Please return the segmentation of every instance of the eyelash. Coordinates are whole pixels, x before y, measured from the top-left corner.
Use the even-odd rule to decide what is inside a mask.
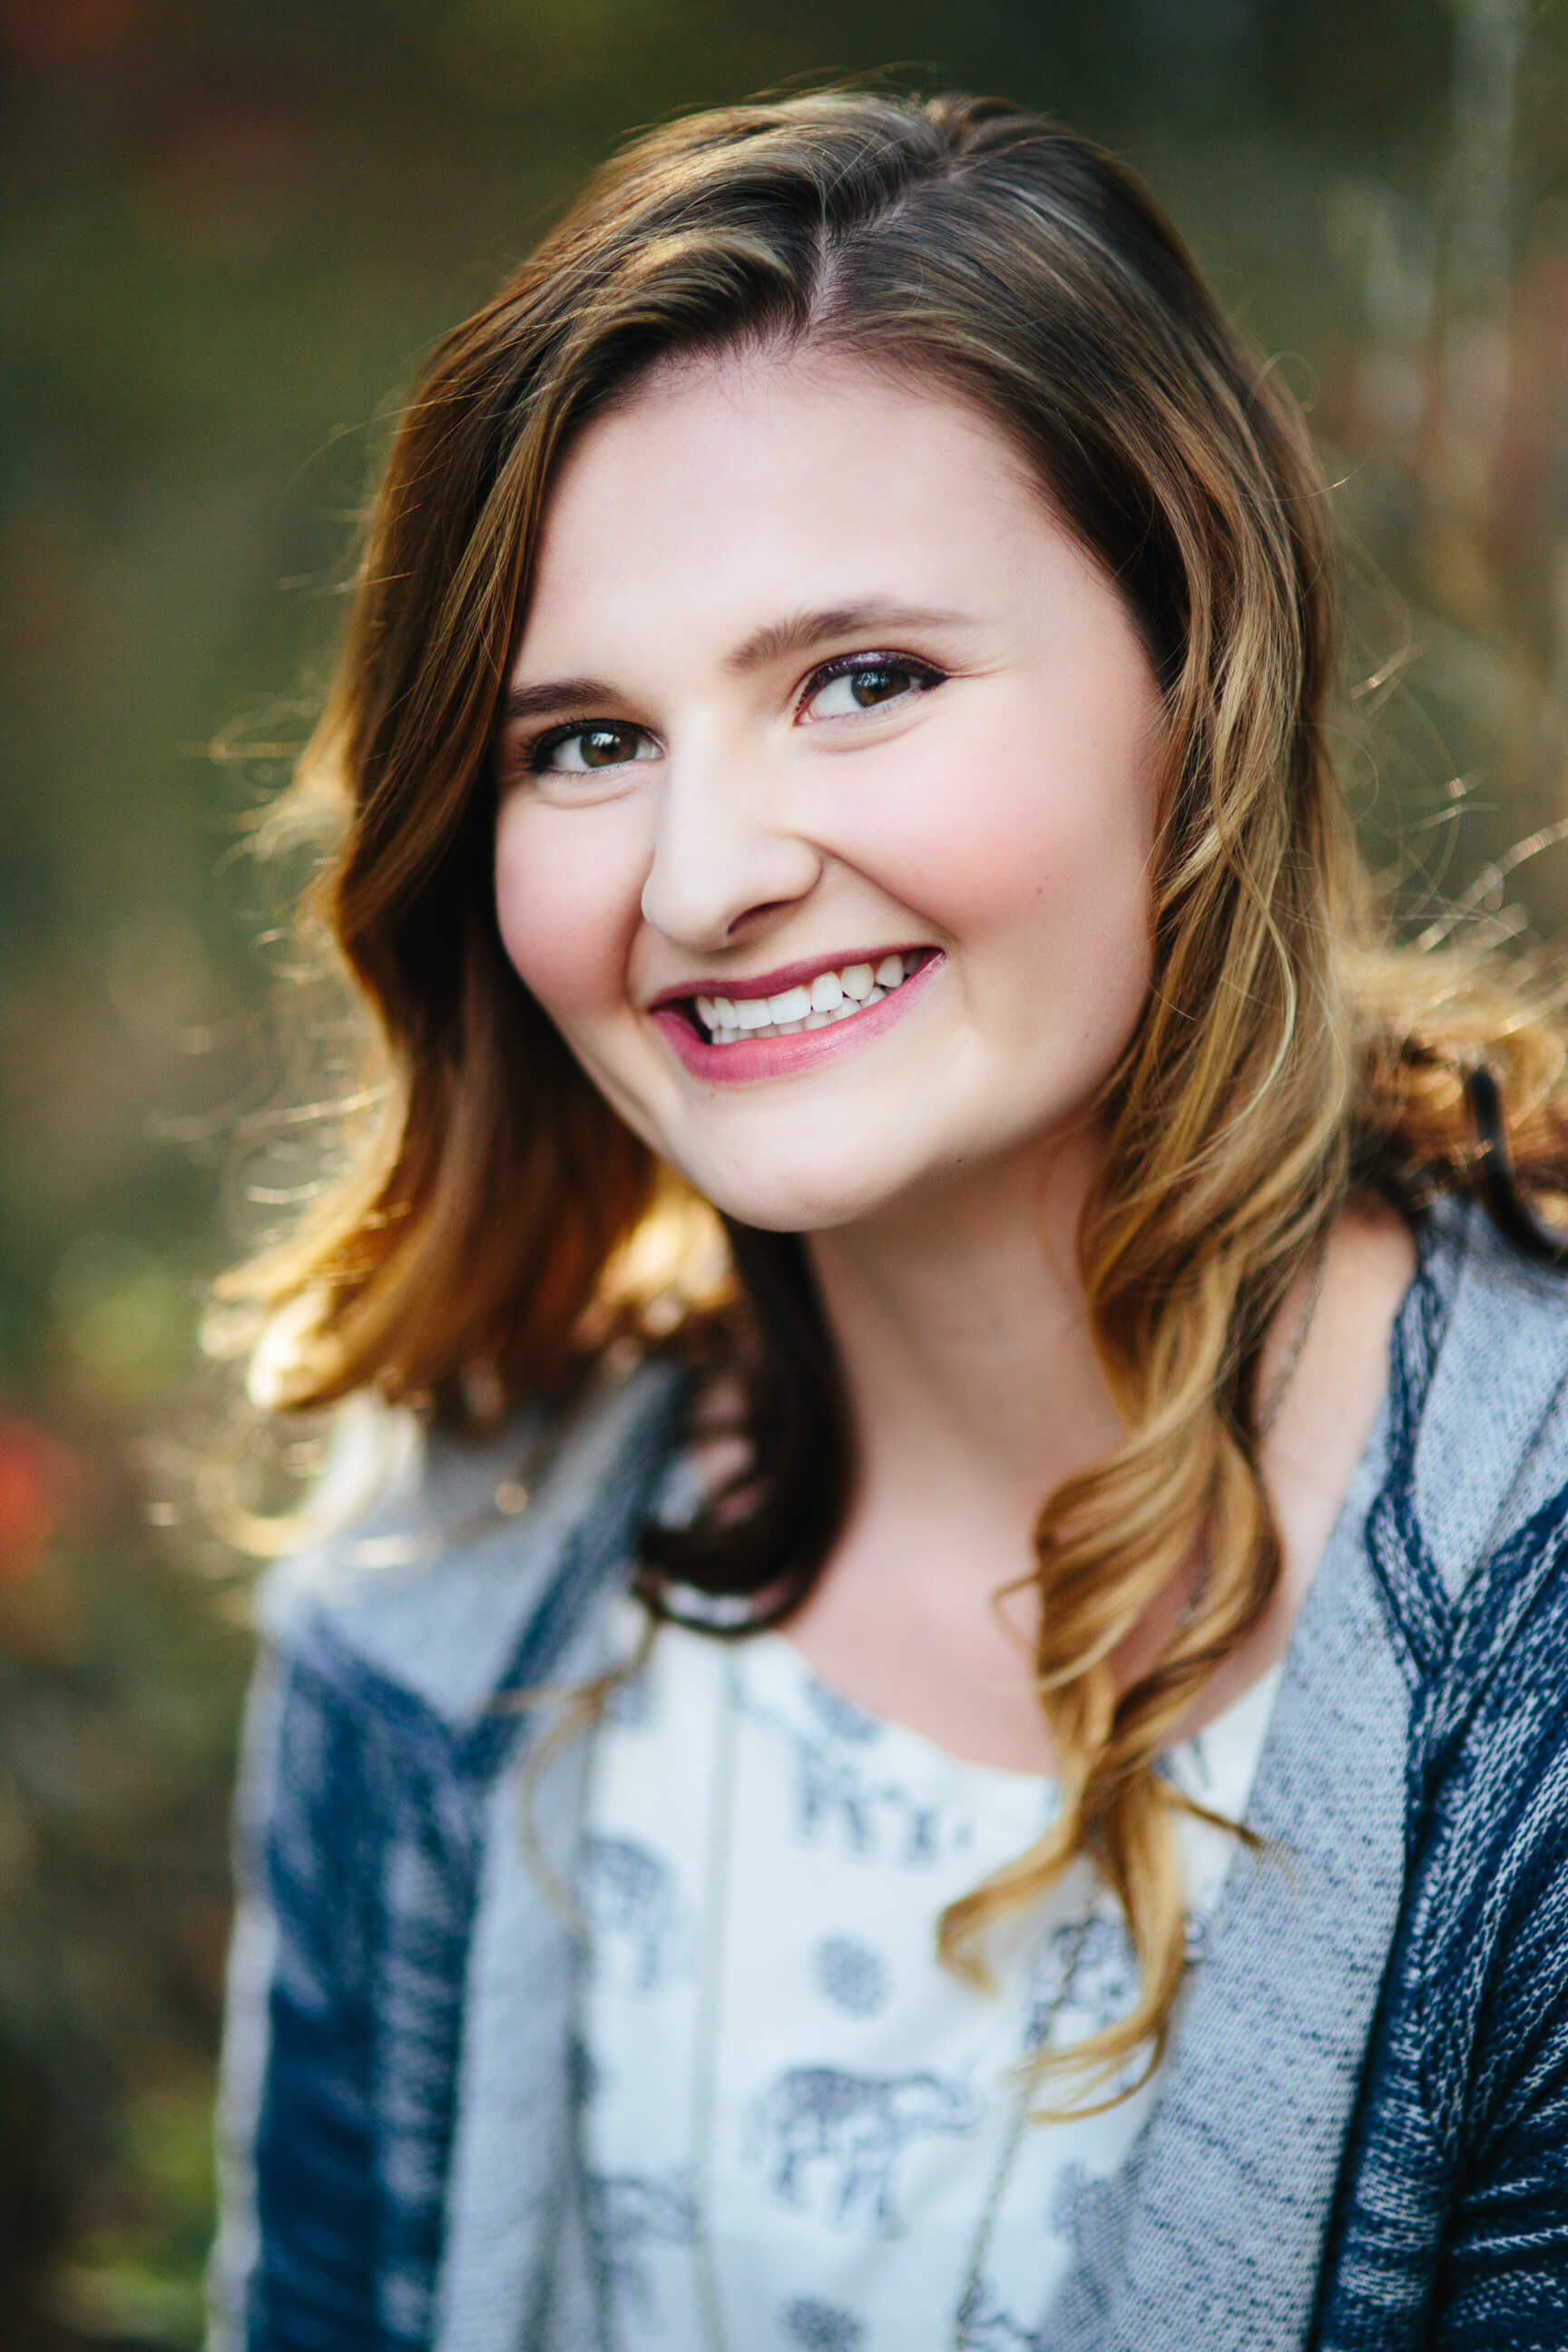
[[[795,706],[797,718],[818,692],[837,678],[863,670],[884,668],[906,671],[915,682],[913,691],[922,694],[946,682],[951,674],[930,661],[888,648],[838,656],[814,669],[804,683]],[[522,772],[536,776],[555,772],[545,764],[555,749],[577,736],[620,726],[624,723],[597,717],[583,716],[555,724],[521,748],[518,763]]]
[[[799,711],[826,686],[839,677],[871,669],[889,669],[907,672],[916,682],[915,691],[923,693],[946,681],[950,674],[929,661],[890,649],[879,649],[834,657],[812,672],[805,683],[796,707]]]
[[[517,757],[520,772],[536,776],[552,772],[574,772],[569,771],[552,772],[545,765],[549,756],[555,749],[577,737],[601,731],[647,732],[627,722],[608,719],[601,716],[582,717],[557,724],[521,746]]]

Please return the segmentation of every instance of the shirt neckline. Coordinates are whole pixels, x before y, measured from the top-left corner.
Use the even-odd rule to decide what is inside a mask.
[[[990,1764],[959,1755],[900,1718],[877,1713],[842,1691],[816,1670],[780,1627],[744,1637],[734,1645],[743,1667],[761,1665],[769,1694],[798,1706],[815,1686],[847,1723],[863,1724],[868,1733],[929,1778],[962,1782],[1037,1803],[1055,1784],[1055,1775]],[[1157,1764],[1185,1790],[1204,1752],[1240,1744],[1254,1767],[1267,1736],[1284,1669],[1282,1658],[1265,1669],[1215,1717],[1163,1753]],[[677,1622],[659,1628],[659,1636],[687,1634],[720,1656],[731,1645]]]

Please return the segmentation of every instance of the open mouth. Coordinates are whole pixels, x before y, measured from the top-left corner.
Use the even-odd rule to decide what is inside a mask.
[[[930,960],[931,949],[888,952],[876,962],[859,961],[819,971],[813,978],[772,995],[701,995],[676,1000],[668,1009],[680,1012],[702,1042],[715,1046],[779,1037],[829,1027],[861,1013],[897,991]]]

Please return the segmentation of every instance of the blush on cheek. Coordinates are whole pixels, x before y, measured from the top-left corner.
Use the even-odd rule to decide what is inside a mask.
[[[495,884],[498,927],[508,958],[536,1001],[557,1022],[565,1024],[612,1010],[622,1002],[629,929],[613,875],[599,860],[569,852],[572,844],[552,836],[558,828],[510,819],[504,808],[496,832]],[[635,922],[636,891],[631,900]]]
[[[961,824],[954,824],[951,807],[908,793],[868,841],[863,854],[883,889],[902,904],[930,916],[958,940],[977,944],[1016,926],[1047,925],[1059,940],[1063,925],[1076,934],[1123,929],[1131,915],[1130,943],[1135,950],[1147,915],[1151,808],[1141,793],[1119,790],[1120,778],[1095,793],[1053,793],[1037,769],[1011,779],[993,772]]]
[[[1158,701],[1141,650],[1129,629],[1113,635],[1109,650],[1086,646],[1070,679],[1024,675],[989,689],[981,726],[956,702],[951,726],[938,721],[919,731],[838,819],[834,846],[901,903],[929,913],[957,938],[987,933],[1028,911],[1092,926],[1097,908],[1118,919],[1144,901],[1155,825]],[[1093,691],[1073,691],[1087,674]]]

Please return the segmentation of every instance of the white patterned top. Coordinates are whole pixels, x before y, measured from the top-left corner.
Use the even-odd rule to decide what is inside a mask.
[[[1019,2103],[1018,2062],[1031,2047],[1078,2039],[1126,2011],[1135,1992],[1131,1952],[1114,1903],[1081,1864],[1033,1916],[1004,1923],[990,1944],[996,1990],[976,1991],[937,1964],[934,1931],[943,1908],[1035,1842],[1056,1807],[1050,1780],[956,1759],[905,1726],[875,1718],[821,1682],[781,1633],[732,1643],[664,1625],[639,1677],[617,1694],[595,1742],[581,1889],[592,1937],[585,2012],[585,2149],[593,2221],[621,2352],[1045,2352],[1051,2307],[1084,2212],[1123,2161],[1159,2095],[1158,2075],[1107,2113],[1025,2127],[1009,2168],[1005,2156]],[[1243,1814],[1279,1683],[1277,1668],[1167,1760],[1177,1784],[1228,1818]],[[1225,1832],[1180,1819],[1194,1957],[1236,1845]],[[983,2212],[1000,2172],[1005,2180],[977,2283],[961,2314]],[[626,1602],[628,1643],[642,1621]]]

